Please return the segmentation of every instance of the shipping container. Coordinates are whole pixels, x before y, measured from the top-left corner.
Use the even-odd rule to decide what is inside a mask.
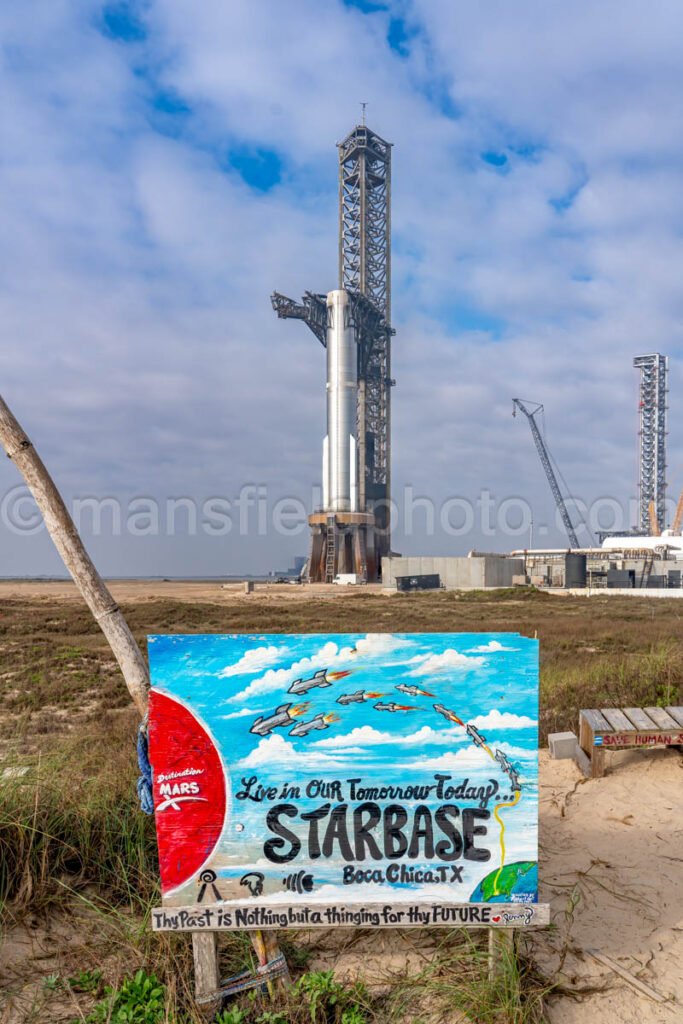
[[[440,589],[441,585],[440,574],[421,574],[423,575],[405,576],[396,577],[396,586],[398,591],[410,591],[436,589]]]

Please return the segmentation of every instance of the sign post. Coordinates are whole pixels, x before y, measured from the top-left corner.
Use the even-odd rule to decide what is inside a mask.
[[[328,927],[484,927],[500,931],[548,924],[548,906],[538,904],[538,642],[515,634],[441,634],[382,634],[151,636],[148,641],[152,679],[149,731],[163,904],[151,913],[154,930],[206,932]]]

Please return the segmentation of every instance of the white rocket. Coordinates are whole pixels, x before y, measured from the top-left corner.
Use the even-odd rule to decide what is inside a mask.
[[[323,508],[331,512],[353,512],[358,510],[357,461],[357,415],[358,355],[354,328],[352,324],[348,293],[344,290],[335,290],[327,293],[327,433],[323,445]]]

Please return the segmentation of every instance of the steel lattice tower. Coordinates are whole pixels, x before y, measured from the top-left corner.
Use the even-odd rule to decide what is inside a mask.
[[[667,388],[668,358],[658,353],[636,356],[633,366],[640,370],[639,403],[639,476],[638,489],[639,511],[639,528],[645,534],[651,533],[649,512],[650,504],[654,503],[655,514],[660,531],[665,528],[667,408]]]
[[[378,579],[382,557],[390,551],[391,450],[390,443],[391,339],[394,333],[390,325],[391,291],[391,145],[363,124],[356,126],[339,145],[339,288],[349,294],[348,310],[357,345],[357,510],[344,515],[324,508],[310,516],[312,535],[309,575],[312,581],[330,580],[336,572],[348,571],[351,564],[366,580]],[[271,297],[273,308],[280,317],[303,320],[326,348],[330,324],[325,294],[306,291],[300,303],[276,292]]]
[[[365,125],[356,127],[339,145],[339,287],[366,297],[382,315],[386,330],[372,339],[363,337],[361,347],[362,368],[358,408],[359,464],[362,506],[374,512],[380,531],[380,554],[388,553],[390,546],[389,529],[390,473],[391,315],[391,146]]]

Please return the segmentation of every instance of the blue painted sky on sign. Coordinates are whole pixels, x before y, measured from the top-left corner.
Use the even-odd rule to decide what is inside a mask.
[[[515,634],[375,634],[159,636],[149,638],[153,685],[185,702],[211,731],[226,766],[233,798],[224,833],[211,866],[230,879],[255,866],[275,879],[283,872],[263,858],[264,805],[233,799],[243,779],[256,775],[262,785],[303,784],[301,780],[362,778],[362,785],[433,783],[435,773],[450,775],[453,785],[467,779],[470,786],[483,786],[495,778],[499,787],[489,809],[515,798],[509,779],[492,756],[500,750],[519,773],[522,791],[518,804],[502,811],[506,830],[506,863],[537,860],[538,643]],[[462,898],[468,899],[477,882],[500,863],[500,830],[492,818],[484,846],[492,852],[488,863],[467,865]],[[297,858],[292,868],[310,867],[329,896],[337,895],[339,863],[307,862],[304,856]],[[292,720],[261,737],[249,731],[254,723],[275,714],[286,704]],[[287,691],[296,679],[307,679],[326,669],[331,686],[312,688],[302,695]],[[478,747],[463,727],[435,711],[438,703],[478,730],[487,747]],[[290,735],[299,723],[319,722],[321,716],[334,716],[304,736]],[[361,691],[365,699],[340,706],[337,698]],[[295,801],[305,811],[322,802],[317,796]],[[415,710],[380,710],[377,705],[402,705]],[[363,893],[370,899],[378,897],[380,886]],[[398,685],[427,692],[398,690]]]

